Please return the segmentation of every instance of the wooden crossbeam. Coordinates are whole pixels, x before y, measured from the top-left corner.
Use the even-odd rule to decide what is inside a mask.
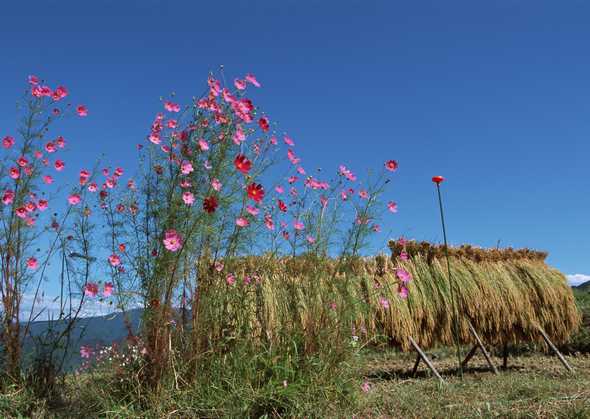
[[[543,329],[539,326],[537,326],[537,328],[548,345],[557,356],[561,362],[568,371],[573,373],[575,371],[574,370],[569,364],[565,358],[553,343],[550,339],[549,337]]]
[[[435,376],[439,379],[441,383],[445,383],[444,379],[442,378],[434,366],[431,362],[426,355],[417,344],[412,337],[409,337],[410,342],[411,344],[418,354],[418,357],[422,359]],[[419,362],[419,359],[417,359],[414,369],[417,370]]]
[[[477,346],[479,347],[483,354],[488,364],[492,370],[497,376],[498,372],[495,365],[492,361],[490,356],[484,345],[472,324],[470,320],[468,323],[470,330],[472,334],[475,338],[477,342]]]
[[[466,367],[468,363],[475,354],[479,346],[475,345],[473,347],[462,362],[461,364],[464,369]]]

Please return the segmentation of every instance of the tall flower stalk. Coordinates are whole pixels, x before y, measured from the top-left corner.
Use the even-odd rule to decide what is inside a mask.
[[[453,328],[456,350],[458,366],[458,370],[461,377],[463,376],[462,357],[460,345],[459,326],[459,312],[456,299],[456,283],[453,282],[451,272],[446,229],[440,184],[445,180],[442,176],[436,176],[431,179],[436,185],[443,235],[444,243],[444,251],[447,267],[448,277],[450,290],[451,302],[453,313]]]

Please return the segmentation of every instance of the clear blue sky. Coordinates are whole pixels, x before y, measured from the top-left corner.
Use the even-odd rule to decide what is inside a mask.
[[[2,5],[0,134],[15,132],[14,101],[21,96],[28,74],[37,74],[53,84],[64,83],[74,99],[88,105],[91,114],[83,122],[66,125],[72,160],[88,166],[103,151],[114,163],[129,167],[136,143],[143,141],[154,114],[162,108],[158,98],[175,90],[184,101],[202,92],[208,71],[223,63],[230,77],[253,71],[265,87],[256,94],[256,102],[295,139],[306,166],[334,169],[342,162],[360,173],[393,157],[401,162],[390,197],[399,202],[400,213],[389,218],[384,230],[412,238],[441,241],[432,175],[443,175],[450,241],[455,244],[468,242],[484,246],[506,245],[531,247],[550,251],[549,262],[567,273],[590,274],[590,183],[590,53],[590,3],[583,1],[337,1],[245,1],[241,2],[161,1],[9,1]]]

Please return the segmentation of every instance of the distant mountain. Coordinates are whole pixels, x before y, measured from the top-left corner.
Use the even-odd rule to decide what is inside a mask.
[[[576,286],[571,287],[575,289],[577,289],[575,290],[590,292],[590,281],[586,281]]]
[[[128,335],[128,329],[125,323],[125,316],[121,312],[103,316],[78,318],[71,332],[69,341],[63,341],[64,348],[60,349],[54,359],[62,359],[65,352],[64,367],[65,371],[72,371],[81,365],[80,347],[85,345],[95,348],[123,342]],[[51,341],[51,336],[58,336],[67,326],[66,322],[38,321],[31,323],[29,335],[24,341],[24,359],[25,365],[29,364],[37,357],[50,348],[45,343]],[[125,312],[132,330],[135,334],[139,329],[143,309],[135,309]]]

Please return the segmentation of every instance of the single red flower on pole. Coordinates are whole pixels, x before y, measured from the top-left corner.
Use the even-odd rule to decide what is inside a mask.
[[[434,176],[432,179],[432,181],[438,185],[444,181],[445,180],[444,177],[440,176]]]
[[[252,162],[248,160],[245,155],[242,154],[238,154],[234,160],[234,164],[237,170],[244,174],[248,174],[252,166]]]
[[[210,214],[214,212],[215,212],[216,209],[218,205],[218,202],[215,196],[209,196],[204,199],[203,204],[203,210]]]
[[[247,187],[247,191],[248,197],[258,203],[264,198],[265,194],[264,187],[260,184],[252,183]]]
[[[398,169],[398,162],[395,160],[390,160],[385,163],[385,165],[386,169],[392,172]]]

